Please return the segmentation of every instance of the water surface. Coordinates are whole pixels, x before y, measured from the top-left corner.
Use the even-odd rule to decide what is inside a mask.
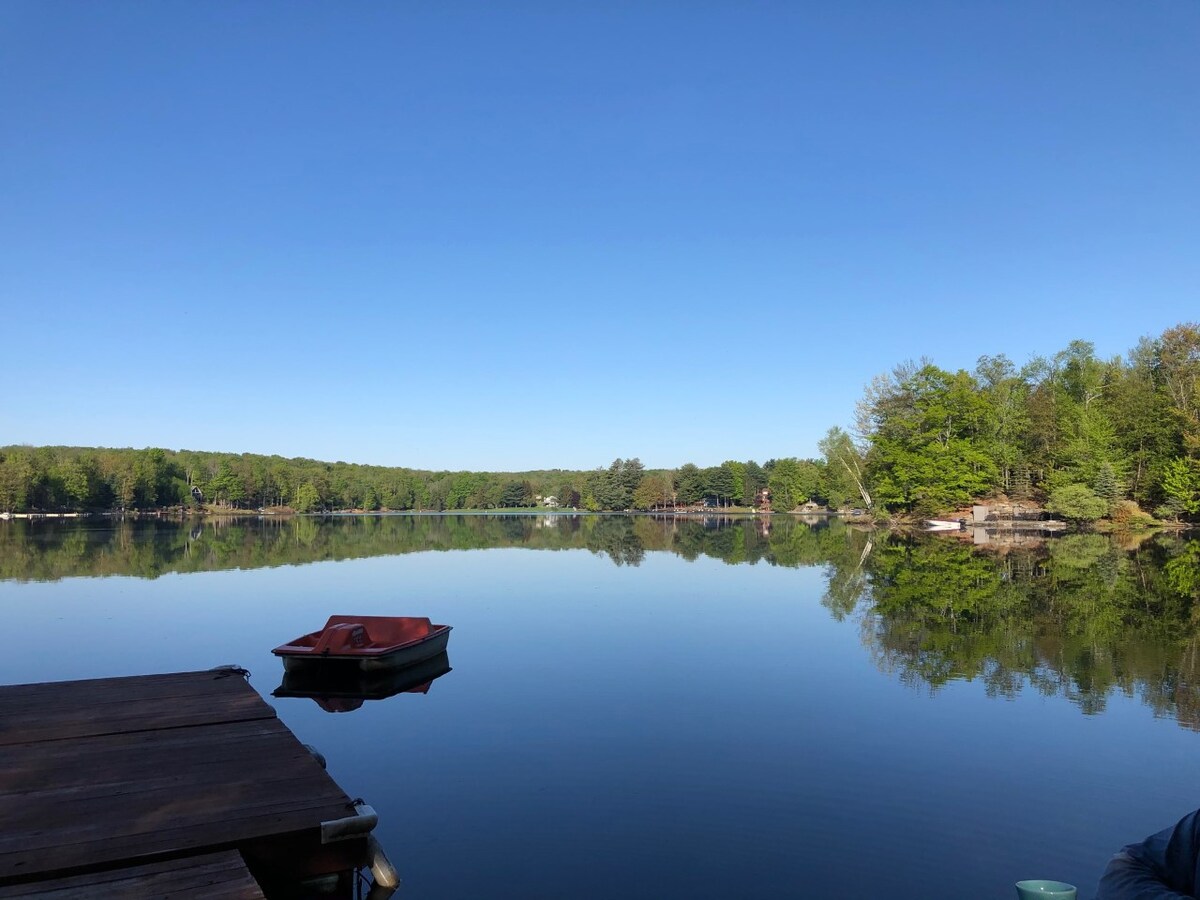
[[[1200,542],[1174,538],[1133,541],[1077,534],[1040,546],[979,549],[952,539],[916,540],[774,519],[655,520],[647,517],[403,516],[210,523],[0,522],[0,605],[10,622],[0,681],[12,683],[242,665],[292,730],[322,750],[338,783],[380,810],[379,835],[414,897],[660,897],[667,896],[1008,897],[1019,878],[1050,877],[1075,882],[1087,897],[1110,853],[1200,806],[1197,599],[1200,589]],[[331,713],[309,698],[270,698],[283,673],[269,648],[318,626],[332,613],[425,615],[453,625],[448,672],[422,692],[365,701],[353,711]]]

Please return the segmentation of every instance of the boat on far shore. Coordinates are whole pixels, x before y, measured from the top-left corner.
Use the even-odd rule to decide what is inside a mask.
[[[271,653],[282,658],[286,671],[298,666],[309,666],[335,662],[341,665],[353,664],[364,671],[399,668],[412,665],[444,652],[452,626],[431,623],[430,618],[335,615],[330,617],[322,629],[303,635],[273,649]]]
[[[927,531],[955,531],[960,530],[964,527],[962,522],[955,520],[947,520],[931,519],[925,521]]]

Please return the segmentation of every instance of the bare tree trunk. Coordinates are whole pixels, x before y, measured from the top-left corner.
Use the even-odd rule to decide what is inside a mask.
[[[854,482],[868,509],[873,508],[872,499],[861,479],[857,464],[852,468],[843,457],[839,455],[839,460],[843,465]]]

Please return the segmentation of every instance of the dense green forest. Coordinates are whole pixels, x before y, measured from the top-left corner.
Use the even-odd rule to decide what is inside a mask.
[[[816,469],[811,461],[728,462],[705,470],[688,464],[675,471],[646,470],[638,459],[616,460],[606,468],[587,471],[552,470],[515,473],[426,471],[257,455],[191,451],[11,446],[0,449],[0,511],[142,510],[207,505],[235,509],[289,507],[301,513],[336,510],[449,511],[469,509],[533,508],[549,505],[590,510],[650,509],[704,502],[725,506],[752,501],[773,476],[790,478],[801,464]],[[795,495],[806,499],[813,491],[806,488]],[[780,493],[791,496],[787,485],[780,485]]]
[[[551,504],[589,510],[656,509],[683,505],[757,505],[766,489],[773,509],[788,511],[809,500],[833,507],[857,506],[887,513],[929,514],[990,497],[1038,501],[1065,518],[1084,522],[1107,516],[1132,522],[1145,518],[1145,510],[1172,521],[1200,517],[1200,324],[1182,324],[1139,342],[1127,356],[1100,360],[1091,344],[1077,340],[1051,358],[1036,358],[1019,368],[1004,355],[980,357],[974,371],[947,371],[929,361],[907,362],[873,380],[858,406],[853,432],[835,427],[820,441],[820,458],[731,461],[705,468],[689,463],[672,470],[648,470],[635,457],[590,471],[549,470],[514,473],[426,471],[256,455],[190,451],[11,446],[0,449],[0,511],[147,509],[205,504],[234,508],[289,507],[301,513],[335,509],[431,511],[533,507]]]
[[[864,472],[859,483],[874,505],[890,510],[935,511],[999,493],[1014,499],[1040,499],[1058,513],[1076,520],[1138,516],[1134,503],[1167,519],[1200,515],[1200,325],[1183,323],[1157,337],[1142,339],[1126,358],[1098,359],[1091,344],[1077,340],[1049,359],[1036,358],[1019,369],[1004,356],[982,357],[973,372],[943,370],[929,362],[907,363],[870,383],[859,406],[856,424],[860,442],[835,429],[825,441],[827,460],[845,462],[844,469]]]

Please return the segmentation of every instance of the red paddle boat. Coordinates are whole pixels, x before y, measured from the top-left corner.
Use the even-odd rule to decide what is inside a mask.
[[[417,663],[445,651],[451,626],[432,624],[428,618],[336,615],[330,617],[321,630],[304,635],[273,649],[273,653],[283,659],[285,671],[297,666],[325,662],[356,665],[364,671],[399,668]]]

